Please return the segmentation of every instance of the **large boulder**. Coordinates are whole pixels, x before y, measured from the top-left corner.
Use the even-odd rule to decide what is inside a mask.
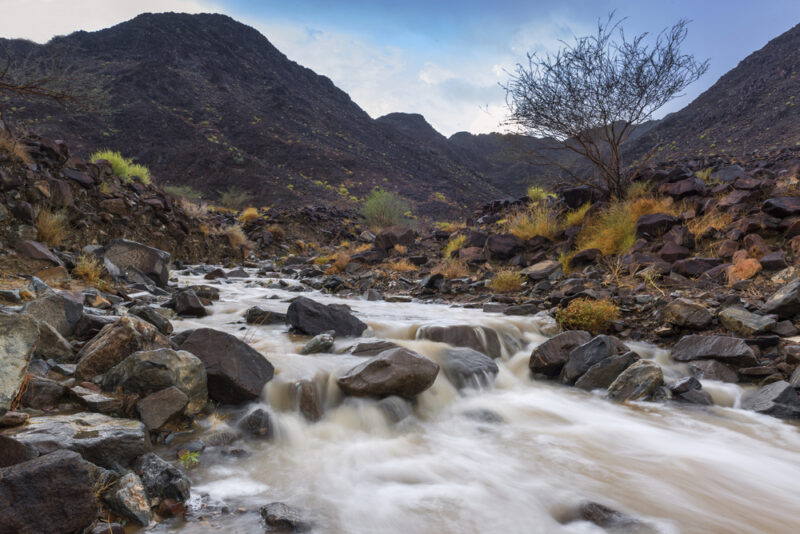
[[[726,336],[711,335],[707,336],[701,335],[684,336],[673,348],[672,353],[673,359],[684,362],[702,359],[712,359],[729,363],[734,363],[741,366],[753,366],[757,364],[755,353],[742,339]]]
[[[693,257],[676,261],[672,266],[672,271],[688,278],[695,278],[715,267],[722,265],[722,260],[718,258],[711,258]]]
[[[767,301],[761,310],[767,314],[776,314],[783,318],[791,318],[800,313],[800,278],[796,278],[778,289]]]
[[[471,348],[494,358],[502,357],[502,346],[500,338],[496,331],[489,327],[466,325],[451,325],[447,326],[431,325],[424,325],[417,330],[416,338],[446,343],[454,346]]]
[[[290,304],[287,314],[287,322],[293,326],[296,330],[304,334],[314,336],[331,330],[335,332],[337,336],[360,336],[367,327],[367,325],[354,316],[346,306],[340,305],[325,305],[305,297],[298,297]]]
[[[341,389],[348,395],[363,397],[385,397],[396,395],[407,399],[411,399],[429,388],[434,382],[439,370],[439,366],[428,358],[404,348],[399,348],[386,351],[375,357],[351,369],[338,378],[337,382]]]
[[[646,400],[652,397],[656,390],[663,385],[663,373],[661,367],[653,361],[647,360],[640,360],[625,369],[614,381],[608,388],[608,396],[613,400],[621,402],[640,400]]]
[[[407,226],[398,225],[382,229],[375,238],[375,246],[384,250],[388,250],[392,248],[396,245],[406,246],[413,245],[417,234],[413,229]]]
[[[752,336],[769,332],[776,326],[777,322],[774,318],[772,318],[750,312],[742,308],[732,306],[724,309],[718,313],[718,317],[723,326],[727,329],[735,333],[745,336]]]
[[[529,367],[533,373],[542,374],[552,377],[555,377],[559,375],[572,349],[587,342],[591,339],[591,335],[585,331],[568,331],[559,334],[543,342],[534,349],[529,360]]]
[[[767,199],[761,206],[761,210],[768,215],[779,218],[783,218],[798,215],[800,215],[800,197],[780,197]]]
[[[258,399],[266,383],[273,377],[274,369],[271,363],[260,353],[241,340],[229,334],[209,328],[201,328],[192,331],[180,344],[178,348],[192,353],[202,361],[206,370],[208,394],[211,399],[227,404],[237,404]]]
[[[61,533],[68,534],[82,531],[96,519],[97,507],[88,463],[74,452],[61,450],[0,470],[0,533]]]
[[[666,322],[670,323],[677,326],[696,329],[702,329],[707,327],[711,322],[713,317],[710,311],[702,305],[694,300],[683,298],[678,298],[666,305],[661,312],[661,319]]]
[[[491,384],[499,371],[498,367],[493,360],[481,352],[465,347],[446,349],[441,356],[441,368],[448,380],[458,389],[469,387],[484,387]]]
[[[170,347],[170,342],[155,326],[148,322],[135,316],[126,316],[109,325],[104,326],[101,331],[82,348],[78,355],[78,364],[76,370],[76,376],[80,378],[91,378],[97,375],[103,374],[135,352]]]
[[[575,387],[589,391],[597,389],[607,389],[622,372],[640,359],[633,351],[620,355],[616,355],[602,360],[591,367],[575,382]]]
[[[174,386],[183,392],[190,399],[185,414],[190,417],[200,412],[206,404],[208,396],[206,371],[203,362],[191,352],[163,348],[147,351],[135,352],[106,372],[103,378],[103,387],[110,390],[121,388],[123,392],[144,396]]]
[[[599,335],[587,342],[572,349],[569,354],[561,373],[561,382],[568,384],[574,384],[576,380],[596,364],[619,353],[619,342],[614,337],[603,335]]]
[[[169,277],[169,269],[170,253],[132,241],[124,239],[116,239],[107,244],[102,250],[102,255],[106,269],[113,277],[124,277],[126,269],[132,267],[144,273],[155,282],[158,287],[166,288]]]
[[[101,466],[111,468],[116,463],[129,466],[136,458],[149,451],[150,445],[144,425],[138,420],[115,418],[100,414],[87,412],[74,414],[30,417],[26,425],[5,430],[0,433],[18,440],[40,455],[47,454],[60,449],[68,449],[78,453],[91,462]]]
[[[49,292],[40,298],[26,303],[23,307],[23,312],[27,313],[37,320],[51,325],[61,335],[67,337],[72,336],[81,317],[83,309],[83,305],[69,296],[53,292]]]
[[[190,289],[186,289],[178,293],[175,298],[174,307],[175,312],[180,316],[205,317],[208,313],[200,299],[194,291]]]
[[[69,342],[54,328],[50,324],[43,322],[39,322],[39,337],[34,354],[39,358],[44,359],[53,359],[58,362],[71,362],[75,359],[75,354]]]
[[[485,247],[490,257],[497,260],[507,260],[519,254],[524,251],[525,244],[523,240],[512,234],[492,234],[488,236]]]
[[[6,413],[19,390],[38,339],[39,333],[37,322],[27,314],[16,314],[10,315],[0,314],[0,416]]]
[[[778,381],[765,386],[756,391],[745,396],[742,401],[742,408],[749,409],[761,413],[771,415],[782,418],[800,418],[800,399],[796,390],[787,381]]]
[[[656,213],[643,215],[636,221],[636,237],[648,237],[655,238],[659,237],[666,232],[679,222],[677,218],[671,215],[663,213]]]

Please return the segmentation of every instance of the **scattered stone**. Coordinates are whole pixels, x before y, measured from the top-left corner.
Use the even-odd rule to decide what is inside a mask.
[[[656,213],[643,215],[636,221],[636,238],[648,236],[652,238],[658,238],[674,226],[679,223],[678,219],[671,215],[663,213]]]
[[[689,361],[701,359],[712,359],[730,362],[740,365],[756,365],[757,361],[753,350],[741,339],[732,337],[712,335],[707,336],[699,335],[684,336],[672,349],[672,358],[678,361]]]
[[[444,351],[442,355],[441,368],[448,380],[458,389],[473,387],[481,388],[490,385],[499,371],[498,367],[493,360],[481,352],[468,348],[452,348]]]
[[[591,335],[587,332],[583,331],[568,331],[557,335],[545,341],[536,347],[532,352],[529,364],[530,369],[533,373],[542,374],[552,377],[558,376],[567,360],[570,352],[574,348],[587,342],[591,339]]]
[[[407,226],[392,226],[381,230],[374,239],[375,246],[381,249],[386,250],[392,249],[395,245],[408,246],[413,245],[417,235],[414,230]]]
[[[25,314],[7,315],[0,313],[0,417],[8,411],[21,386],[26,373],[26,369],[31,358],[39,336],[39,331],[37,323],[33,318]]]
[[[33,259],[47,261],[59,266],[63,264],[44,244],[31,240],[17,240],[13,245],[18,254]]]
[[[164,335],[170,335],[173,331],[173,326],[169,320],[167,319],[153,307],[145,305],[137,305],[129,308],[129,314],[136,316],[152,324]]]
[[[439,366],[428,358],[404,348],[397,348],[386,351],[375,357],[351,369],[337,379],[337,383],[347,395],[360,396],[383,397],[396,395],[407,399],[411,399],[429,388],[433,383],[439,371]]]
[[[298,297],[290,304],[287,314],[287,321],[297,330],[305,334],[314,336],[332,330],[338,336],[360,336],[367,327],[367,325],[354,316],[346,306],[338,305],[325,305],[304,297]]]
[[[722,260],[715,258],[708,258],[694,257],[676,261],[672,266],[672,271],[688,278],[695,278],[715,267],[722,265]]]
[[[149,430],[156,430],[161,428],[169,422],[179,418],[185,414],[189,400],[188,396],[182,391],[173,385],[167,388],[153,393],[138,401],[136,406],[141,420]]]
[[[312,529],[312,523],[306,518],[300,510],[279,502],[273,502],[259,509],[259,511],[269,530],[285,532],[306,532]]]
[[[180,316],[205,317],[208,313],[199,298],[193,290],[188,289],[180,292],[175,298],[175,304],[174,308],[176,313]]]
[[[777,218],[782,218],[800,215],[800,197],[782,197],[778,198],[772,198],[768,199],[762,204],[761,209],[764,213]]]
[[[522,270],[521,273],[525,275],[530,279],[534,281],[548,279],[552,279],[558,276],[561,272],[562,267],[558,261],[552,260],[544,260]]]
[[[761,310],[767,314],[776,314],[783,318],[791,318],[800,312],[800,278],[796,278],[778,289],[767,301]]]
[[[796,391],[791,384],[782,380],[765,386],[756,391],[745,396],[742,401],[742,408],[747,409],[781,418],[800,418],[800,400]]]
[[[752,336],[769,332],[774,328],[777,323],[775,319],[752,313],[738,307],[728,307],[719,312],[718,317],[723,326],[727,329],[743,336]]]
[[[608,395],[610,399],[621,402],[649,399],[663,383],[663,373],[661,367],[657,364],[649,360],[640,360],[630,366],[621,373],[608,388]]]
[[[488,236],[485,246],[490,258],[498,260],[507,260],[524,251],[524,242],[518,237],[512,234],[492,234]]]
[[[301,349],[300,354],[306,355],[325,352],[329,352],[334,344],[334,337],[333,332],[328,332],[317,335],[307,342]]]
[[[354,356],[367,357],[375,356],[387,350],[400,347],[396,344],[382,339],[377,341],[359,343],[349,349],[348,352]]]
[[[687,328],[700,329],[706,328],[711,322],[713,317],[710,311],[702,305],[696,301],[684,298],[679,298],[674,300],[665,306],[661,313],[661,319],[674,325]]]

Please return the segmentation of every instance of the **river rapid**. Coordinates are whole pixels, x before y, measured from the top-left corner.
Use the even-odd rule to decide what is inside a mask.
[[[214,510],[224,506],[232,512],[183,523],[162,523],[157,532],[263,532],[257,508],[278,500],[305,511],[319,533],[481,534],[634,532],[683,533],[800,533],[800,426],[737,408],[744,390],[736,385],[702,381],[717,406],[704,408],[667,403],[614,404],[601,395],[531,378],[527,365],[532,348],[543,341],[541,318],[513,317],[439,304],[374,302],[336,298],[316,292],[300,293],[322,303],[346,303],[369,328],[362,337],[389,340],[437,360],[446,344],[415,340],[417,328],[432,324],[465,324],[495,328],[507,341],[494,385],[457,390],[440,371],[434,386],[419,396],[415,405],[342,397],[335,378],[365,359],[347,354],[298,355],[307,338],[289,335],[285,325],[247,326],[241,315],[253,305],[284,313],[296,292],[262,287],[273,280],[251,278],[228,283],[211,283],[222,293],[209,318],[175,321],[175,331],[203,326],[219,329],[246,339],[274,365],[277,373],[265,389],[261,405],[271,413],[276,435],[271,442],[243,438],[232,445],[249,453],[234,455],[208,448],[192,470],[192,507]],[[638,523],[606,528],[575,519],[578,506],[588,501],[600,503],[637,519]],[[322,420],[308,423],[299,412],[292,387],[299,378],[313,380],[325,405]],[[686,369],[672,361],[667,351],[633,343],[630,348],[662,365],[666,376],[686,376]],[[203,434],[236,427],[219,414],[201,422]],[[339,338],[334,353],[362,340]],[[181,284],[207,284],[201,277],[181,276]]]

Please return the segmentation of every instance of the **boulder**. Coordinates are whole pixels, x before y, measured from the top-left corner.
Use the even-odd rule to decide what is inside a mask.
[[[274,502],[262,507],[259,511],[269,530],[281,532],[306,532],[312,530],[312,524],[304,515],[300,510],[279,502]]]
[[[53,327],[49,324],[44,322],[39,322],[39,338],[34,353],[38,357],[46,360],[51,358],[57,362],[72,362],[75,358],[75,354],[69,342]]]
[[[722,265],[722,261],[718,258],[707,258],[695,257],[676,261],[672,267],[672,271],[686,277],[695,278],[715,267]]]
[[[186,289],[177,294],[175,298],[174,307],[175,312],[180,316],[203,317],[209,314],[194,291],[190,289]]]
[[[163,289],[167,287],[169,276],[169,269],[170,253],[135,242],[123,239],[116,239],[107,244],[101,251],[105,266],[109,273],[115,277],[124,277],[127,269],[132,267],[144,273],[155,282],[157,286]]]
[[[359,343],[349,348],[347,352],[355,356],[366,357],[375,356],[387,350],[400,347],[398,345],[392,342],[383,340],[376,340],[378,341],[365,342]]]
[[[17,240],[13,245],[18,254],[33,259],[47,261],[59,266],[63,263],[43,244],[36,241],[28,240]]]
[[[417,235],[414,230],[407,226],[398,225],[382,229],[376,236],[374,242],[376,247],[385,250],[392,249],[395,245],[408,246],[413,245]]]
[[[785,259],[785,255],[783,250],[771,252],[766,254],[759,259],[759,261],[764,270],[769,271],[778,271],[787,268],[787,263]]]
[[[66,390],[64,386],[53,380],[41,377],[36,376],[29,378],[21,398],[22,406],[39,410],[46,410],[51,409],[63,400]]]
[[[495,330],[489,327],[465,325],[450,325],[446,326],[432,325],[424,325],[417,330],[416,339],[424,339],[446,343],[453,346],[471,348],[494,358],[499,358],[502,354],[502,346],[499,336]]]
[[[617,354],[619,347],[619,341],[609,336],[603,335],[599,335],[587,342],[572,349],[568,356],[561,373],[561,382],[567,384],[574,384],[576,380],[586,372],[593,366],[601,361]]]
[[[448,380],[458,389],[470,387],[484,387],[490,385],[499,371],[498,367],[493,360],[484,354],[473,349],[461,347],[448,349],[443,352],[441,359],[441,368]]]
[[[767,301],[763,306],[762,311],[767,314],[776,314],[783,318],[791,319],[794,316],[800,313],[800,278],[796,278],[778,289]]]
[[[576,209],[588,202],[595,200],[597,196],[597,191],[590,186],[580,185],[582,186],[570,187],[559,191],[559,194],[564,203],[571,209]]]
[[[671,215],[663,213],[656,213],[643,215],[636,221],[636,234],[637,238],[646,237],[655,238],[659,237],[669,230],[675,225],[679,223],[678,219]]]
[[[689,369],[695,377],[700,379],[715,380],[730,383],[738,383],[738,376],[735,371],[723,363],[713,360],[699,360],[688,363]]]
[[[367,327],[367,325],[354,316],[346,306],[338,305],[325,305],[305,297],[298,297],[290,304],[287,314],[287,322],[293,326],[296,330],[304,334],[314,336],[332,330],[338,336],[360,336]]]
[[[568,331],[559,334],[545,341],[536,347],[532,352],[529,363],[529,367],[533,373],[546,375],[552,377],[559,375],[572,349],[587,342],[591,339],[591,335],[585,331]]]
[[[270,439],[273,435],[273,425],[272,420],[268,412],[260,407],[248,414],[240,421],[239,426],[244,432],[250,436],[258,438]]]
[[[190,482],[188,478],[180,469],[165,461],[154,453],[148,453],[139,458],[136,462],[134,468],[151,500],[173,499],[179,502],[184,502],[190,498]]]
[[[261,354],[239,339],[227,333],[207,328],[201,328],[192,331],[188,337],[180,343],[179,349],[188,351],[196,356],[203,362],[207,376],[208,395],[211,399],[227,404],[236,404],[258,399],[266,383],[272,378],[274,371],[272,364]]]
[[[244,317],[247,324],[265,325],[268,324],[286,324],[286,314],[281,313],[268,310],[259,306],[253,306],[245,311]]]
[[[305,344],[299,353],[305,355],[331,351],[330,350],[334,344],[334,337],[332,333],[322,333],[314,337]]]
[[[634,352],[631,351],[624,354],[612,356],[602,360],[591,367],[575,382],[575,387],[589,391],[599,389],[607,389],[622,372],[630,366],[640,359]]]
[[[83,309],[83,305],[72,298],[58,293],[50,292],[40,298],[26,303],[23,307],[23,312],[27,313],[40,322],[44,322],[50,325],[60,334],[65,337],[69,337],[73,335],[81,317]]]
[[[562,266],[557,260],[544,260],[522,270],[521,273],[525,275],[531,280],[536,281],[548,279],[556,276],[561,272]]]
[[[730,331],[743,336],[752,336],[769,332],[776,326],[777,322],[775,319],[752,313],[742,308],[736,307],[728,307],[718,313],[718,318],[723,326]]]
[[[626,368],[614,381],[608,388],[608,395],[611,399],[619,402],[623,402],[639,400],[647,400],[654,394],[657,389],[663,385],[663,373],[661,367],[653,361],[647,360],[640,360]]]
[[[777,218],[782,218],[800,215],[800,197],[781,197],[777,198],[772,198],[768,199],[762,204],[761,209],[764,213]]]
[[[151,394],[138,401],[136,406],[140,419],[149,430],[158,430],[171,421],[178,419],[186,413],[186,409],[189,402],[188,396],[178,388],[172,386]]]
[[[702,329],[707,327],[711,322],[713,317],[710,311],[698,302],[690,299],[683,298],[679,298],[672,301],[663,308],[661,312],[661,320],[677,326],[695,329]]]
[[[0,470],[0,509],[2,513],[0,533],[64,533],[81,532],[95,521],[98,511],[88,464],[75,452],[61,450]]]
[[[492,234],[488,236],[485,246],[490,258],[498,260],[507,260],[524,251],[524,242],[518,237],[512,234]]]
[[[142,481],[139,476],[132,472],[128,472],[117,480],[113,485],[103,493],[103,499],[114,512],[142,526],[148,526],[152,518],[148,496]]]
[[[687,258],[691,255],[691,251],[687,248],[670,241],[668,241],[663,246],[658,253],[662,260],[670,263]]]
[[[729,165],[719,169],[711,174],[710,177],[713,180],[725,183],[731,183],[741,178],[749,178],[745,170],[739,165]]]
[[[659,188],[659,192],[663,195],[669,196],[676,200],[679,200],[691,196],[704,196],[707,189],[706,185],[698,178],[694,177],[690,177],[685,179],[674,182],[662,184]]]
[[[433,383],[439,371],[439,366],[428,358],[404,348],[399,348],[386,351],[375,357],[351,369],[338,378],[337,382],[341,389],[348,395],[363,397],[385,397],[396,395],[407,399],[411,399],[429,388]]]
[[[85,459],[98,465],[111,468],[115,463],[129,465],[139,456],[149,451],[150,444],[143,424],[137,420],[114,418],[102,414],[85,412],[74,414],[31,417],[25,426],[3,430],[0,434],[14,438],[40,455],[47,454],[60,449],[69,449],[81,454]]]
[[[796,390],[788,382],[781,380],[765,386],[745,396],[742,401],[742,408],[747,409],[781,418],[800,418],[800,399]]]
[[[173,326],[170,321],[166,318],[154,308],[150,306],[140,304],[132,307],[128,310],[128,314],[136,316],[152,324],[164,335],[170,335],[173,331]]]
[[[109,325],[104,326],[101,331],[82,348],[78,355],[78,364],[76,370],[76,377],[86,379],[103,374],[135,352],[171,347],[168,338],[161,334],[154,325],[135,316],[127,316],[121,318]]]
[[[727,336],[711,335],[689,335],[681,338],[677,344],[673,347],[672,354],[673,359],[686,362],[701,359],[713,359],[743,366],[755,366],[757,363],[754,351],[741,339]]]
[[[24,314],[7,315],[0,313],[0,417],[10,409],[12,402],[16,396],[24,379],[28,365],[34,351],[39,335],[39,331],[37,323],[31,316]]]

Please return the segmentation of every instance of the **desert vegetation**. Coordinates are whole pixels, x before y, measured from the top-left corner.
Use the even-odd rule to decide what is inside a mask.
[[[113,173],[117,176],[128,182],[132,182],[135,178],[140,180],[144,184],[151,184],[151,175],[149,170],[146,166],[135,163],[129,158],[124,157],[120,152],[106,149],[95,152],[90,156],[90,161],[95,162],[102,160],[108,161],[112,168]]]
[[[395,193],[378,188],[369,193],[364,202],[361,212],[368,226],[379,229],[399,224],[406,219],[406,215],[409,210],[409,204]]]

